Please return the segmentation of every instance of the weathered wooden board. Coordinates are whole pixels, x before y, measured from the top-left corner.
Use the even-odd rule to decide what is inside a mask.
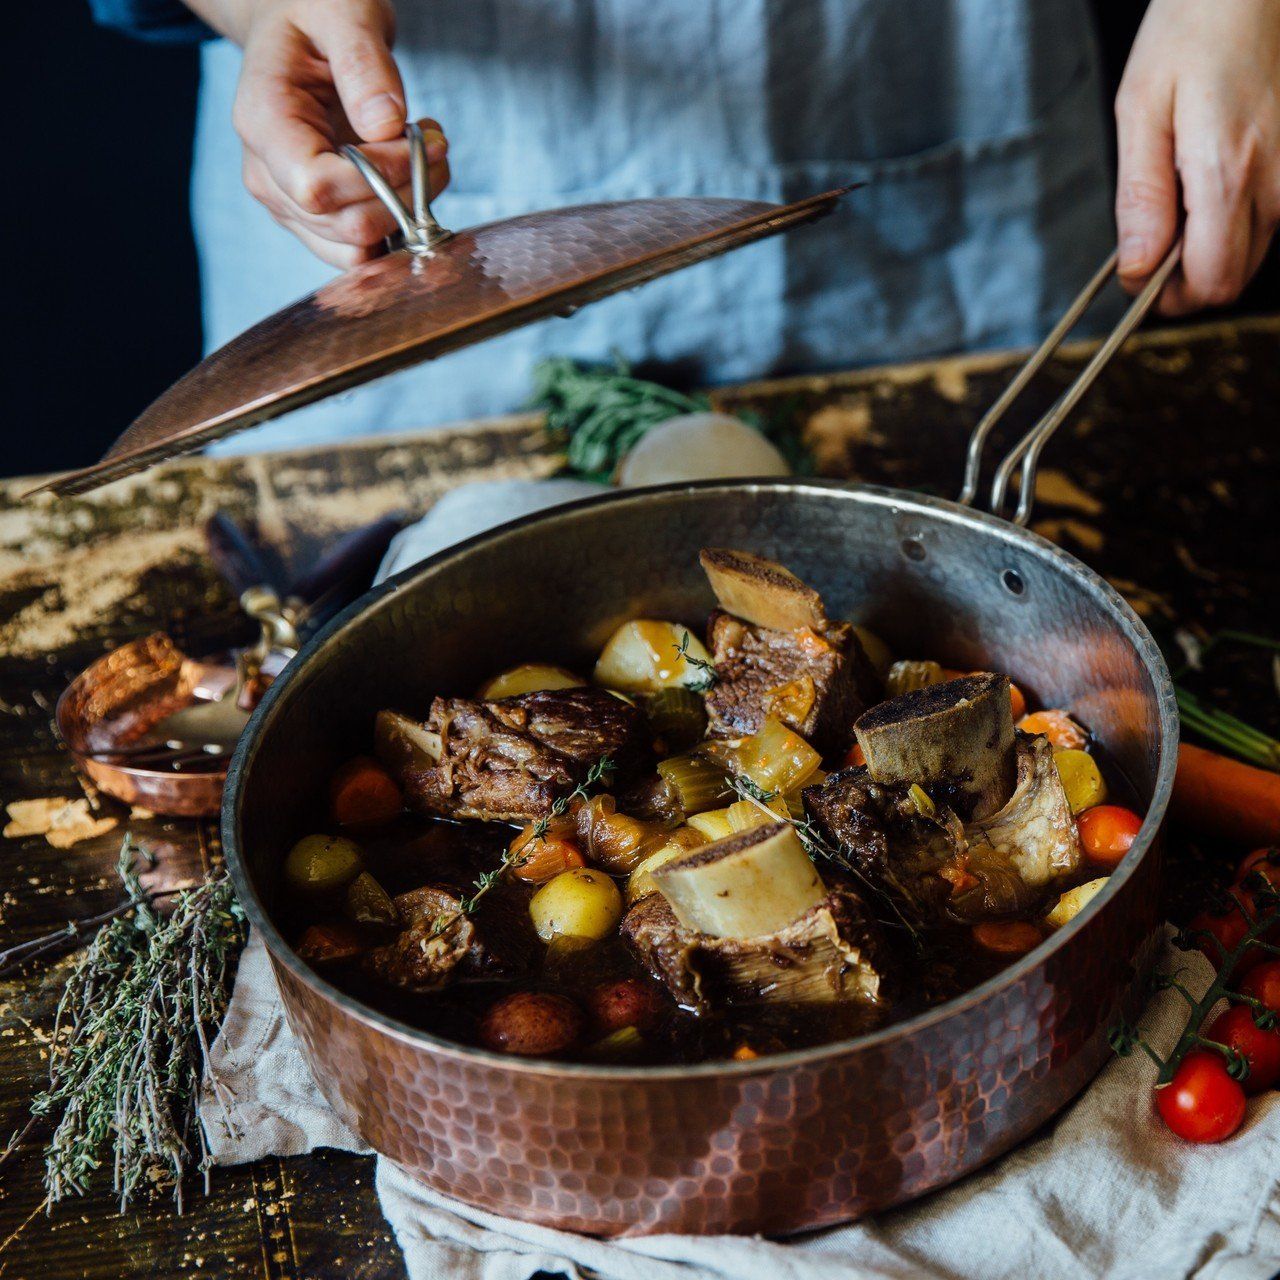
[[[30,481],[0,481],[0,801],[84,794],[49,728],[51,704],[70,676],[107,648],[158,627],[174,631],[195,651],[230,640],[241,625],[232,602],[201,557],[200,523],[217,508],[253,522],[292,565],[303,564],[332,536],[389,511],[420,514],[447,488],[477,478],[535,477],[552,473],[558,461],[537,420],[527,417],[278,455],[186,460],[82,499],[19,501]],[[1109,576],[1156,626],[1237,627],[1280,634],[1280,562],[1275,531],[1275,496],[1279,489],[1280,318],[1145,334],[1123,355],[1047,452],[1034,525]],[[279,1277],[401,1276],[404,1271],[372,1191],[372,1162],[335,1153],[214,1172],[208,1199],[193,1188],[182,1219],[163,1201],[118,1217],[107,1179],[86,1198],[43,1217],[39,1137],[34,1134],[0,1170],[0,1276],[154,1277],[186,1274]],[[958,486],[967,431],[1008,378],[1014,357],[988,355],[723,390],[717,401],[800,429],[824,473],[951,494]],[[105,800],[100,812],[118,820],[115,829],[62,851],[36,837],[0,840],[0,947],[109,906],[119,896],[111,867],[129,816]],[[48,1029],[66,964],[0,983],[0,1134],[16,1130],[45,1069]],[[1280,711],[1265,663],[1242,653],[1216,666],[1208,684],[1220,699],[1275,731]],[[153,820],[131,824],[137,835],[164,846],[169,874],[195,874],[220,858],[214,825]],[[1199,847],[1174,832],[1169,911],[1183,916],[1221,866],[1223,851]],[[1084,352],[1071,348],[1004,432],[1006,439],[1078,369]]]

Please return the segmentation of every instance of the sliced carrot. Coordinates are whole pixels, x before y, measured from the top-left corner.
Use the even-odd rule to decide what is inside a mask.
[[[370,757],[361,756],[348,761],[334,775],[330,784],[330,810],[334,822],[342,826],[363,826],[388,822],[400,814],[403,808],[403,797],[397,784],[380,764]]]
[[[988,921],[973,925],[972,935],[975,942],[986,951],[1003,955],[1020,955],[1029,952],[1043,940],[1044,934],[1035,924],[1021,921]]]
[[[309,962],[319,964],[350,959],[359,955],[364,949],[355,930],[346,924],[336,923],[332,924],[313,924],[305,930],[296,947],[298,955]]]
[[[526,828],[512,845],[511,871],[514,876],[529,883],[543,884],[565,871],[586,867],[586,861],[576,845],[570,840],[551,834],[540,837],[533,836],[531,828]]]
[[[1179,746],[1178,766],[1172,800],[1172,810],[1176,817],[1197,829],[1223,839],[1253,845],[1261,845],[1280,841],[1280,773],[1255,767],[1194,745],[1184,743]]]
[[[744,1043],[737,1046],[734,1050],[732,1056],[735,1061],[746,1061],[758,1059],[760,1055],[748,1044]]]
[[[1080,750],[1086,746],[1088,739],[1084,730],[1066,711],[1058,709],[1047,709],[1019,717],[1015,716],[1016,727],[1027,734],[1045,736],[1057,750]]]
[[[866,764],[863,749],[859,743],[854,742],[841,761],[841,767],[846,768],[858,767]]]

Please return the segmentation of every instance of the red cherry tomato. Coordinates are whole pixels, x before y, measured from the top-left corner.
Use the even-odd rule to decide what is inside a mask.
[[[1195,1050],[1187,1054],[1169,1084],[1158,1087],[1155,1092],[1156,1109],[1167,1127],[1178,1136],[1190,1142],[1207,1143],[1222,1141],[1236,1131],[1244,1117],[1246,1100],[1243,1087],[1228,1074],[1224,1060],[1216,1051]]]
[[[1232,953],[1244,937],[1253,918],[1255,909],[1252,895],[1244,888],[1237,886],[1228,891],[1228,896],[1235,902],[1222,913],[1206,911],[1199,913],[1190,923],[1190,931],[1208,933],[1221,947],[1204,937],[1197,939],[1197,946],[1216,968],[1221,967],[1226,955]],[[1237,979],[1268,958],[1268,953],[1261,949],[1251,947],[1241,956],[1234,975]]]
[[[1096,865],[1111,867],[1117,866],[1131,847],[1144,821],[1139,815],[1124,807],[1104,804],[1088,809],[1076,819],[1081,846],[1087,859]]]
[[[1248,1063],[1250,1070],[1242,1085],[1247,1094],[1256,1094],[1271,1088],[1280,1077],[1280,1033],[1273,1029],[1265,1030],[1256,1025],[1251,1007],[1239,1004],[1229,1008],[1213,1022],[1206,1033],[1207,1038],[1225,1044],[1241,1053]]]
[[[1274,1012],[1280,1015],[1280,959],[1273,959],[1259,965],[1246,975],[1240,985],[1241,992],[1255,999]]]

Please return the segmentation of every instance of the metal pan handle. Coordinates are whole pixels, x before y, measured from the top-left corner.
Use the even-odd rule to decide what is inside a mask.
[[[1121,346],[1146,316],[1181,259],[1182,243],[1180,238],[1082,371],[1048,411],[1031,428],[999,463],[992,485],[989,508],[998,516],[1003,510],[1014,470],[1021,464],[1018,504],[1012,522],[1025,526],[1031,517],[1039,459],[1045,446]],[[974,429],[969,441],[963,486],[957,502],[972,506],[978,490],[983,452],[992,428],[1058,347],[1115,272],[1118,255],[1113,251]]]

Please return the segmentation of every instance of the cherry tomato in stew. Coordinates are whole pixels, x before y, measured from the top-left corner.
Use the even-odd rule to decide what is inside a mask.
[[[1085,811],[1076,819],[1081,846],[1087,859],[1096,865],[1111,867],[1117,866],[1131,847],[1142,825],[1142,817],[1130,810],[1121,806],[1104,804]]]
[[[1187,1054],[1169,1084],[1158,1087],[1155,1094],[1156,1109],[1167,1127],[1178,1136],[1190,1142],[1207,1143],[1222,1141],[1236,1131],[1245,1116],[1246,1097],[1243,1087],[1228,1074],[1223,1057],[1215,1051],[1197,1050]]]

